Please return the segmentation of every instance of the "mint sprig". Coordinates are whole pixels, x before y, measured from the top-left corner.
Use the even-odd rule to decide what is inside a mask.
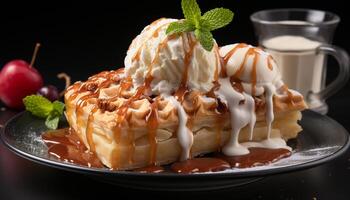
[[[221,28],[229,24],[233,20],[234,13],[228,9],[222,8],[216,8],[206,12],[202,17],[201,12],[196,0],[182,0],[181,3],[182,9],[185,19],[177,22],[172,22],[168,27],[166,31],[168,35],[194,31],[195,36],[200,43],[206,51],[211,51],[214,45],[214,40],[211,31]]]
[[[45,98],[45,97],[38,95],[31,95],[26,97],[23,100],[26,110],[33,114],[35,116],[36,116],[40,118],[46,118],[45,125],[50,129],[57,129],[59,123],[60,117],[63,115],[65,104],[59,101],[56,101],[52,102]]]

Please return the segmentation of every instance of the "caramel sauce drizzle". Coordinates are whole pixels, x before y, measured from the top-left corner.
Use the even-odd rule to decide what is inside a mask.
[[[94,91],[89,93],[89,94],[83,96],[77,101],[76,108],[75,113],[76,111],[77,125],[78,127],[82,127],[82,126],[84,122],[82,118],[83,112],[83,107],[86,106],[87,103],[89,99],[96,98],[99,96],[101,89],[108,87],[115,81],[107,78],[104,82],[102,82],[98,88]],[[92,141],[90,141],[92,145],[89,146],[94,149],[93,145],[94,146]],[[89,128],[89,124],[87,124],[87,128],[88,126]],[[88,119],[87,123],[90,121]],[[85,136],[88,137],[88,135]],[[85,90],[87,89],[82,89]],[[90,139],[92,139],[91,137]]]
[[[185,95],[189,92],[187,85],[188,79],[189,68],[193,55],[194,48],[198,42],[188,33],[179,36],[175,34],[167,37],[158,46],[155,55],[148,67],[148,71],[146,76],[144,85],[137,88],[136,93],[127,100],[122,103],[117,109],[116,125],[113,131],[115,141],[117,142],[117,147],[113,152],[113,158],[112,169],[119,169],[121,148],[120,150],[122,124],[126,119],[127,111],[134,101],[140,99],[145,92],[151,90],[150,86],[153,79],[152,74],[153,65],[159,61],[159,56],[161,49],[166,48],[168,41],[180,36],[181,38],[184,45],[187,41],[190,50],[186,50],[183,44],[185,54],[184,57],[184,68],[180,85],[174,95],[179,102],[183,103]],[[157,145],[156,134],[159,123],[158,116],[158,97],[151,105],[150,112],[146,120],[148,131],[148,138],[150,147],[149,156],[149,165],[156,165],[157,153]],[[215,92],[220,86],[218,82],[219,74],[223,77],[227,77],[227,64],[229,60],[235,53],[238,49],[247,47],[247,44],[239,43],[222,58],[219,54],[219,49],[216,44],[214,48],[216,59],[213,86],[206,96],[215,97]],[[242,74],[249,56],[253,54],[254,58],[251,75],[252,89],[252,96],[255,96],[255,88],[257,80],[257,63],[260,55],[257,48],[250,47],[246,53],[240,67],[230,79],[233,88],[239,92],[243,92],[243,87],[239,78]],[[101,89],[107,87],[115,81],[109,77],[88,94],[80,98],[77,102],[76,109],[78,126],[83,123],[81,118],[82,112],[82,108],[86,105],[88,100],[92,98],[98,98]],[[89,114],[87,122],[86,136],[91,152],[95,152],[95,148],[93,140],[93,127],[92,122],[94,118],[94,114],[98,111],[98,106],[94,106]],[[127,156],[129,163],[133,163],[133,157],[135,149],[134,136],[133,132],[129,127],[127,135],[128,152]],[[216,124],[216,140],[219,152],[220,150],[222,135],[221,133],[224,120],[222,118],[227,110],[219,113]],[[122,92],[132,87],[132,82],[131,77],[125,77],[121,82],[116,96],[108,100],[112,100],[121,96]],[[71,87],[75,90],[80,87],[79,91],[71,95],[70,100],[75,99],[79,93],[89,91],[86,87],[81,87],[81,84],[75,84]],[[142,50],[145,44],[145,41],[137,50],[135,54],[132,58],[132,61],[138,61]],[[159,36],[159,31],[168,23],[160,26],[154,31],[149,39]],[[189,117],[187,124],[188,128],[192,126],[195,114],[195,110]],[[268,69],[273,70],[272,63],[273,59],[270,55],[267,60]],[[284,84],[283,88],[287,93],[292,104],[293,95]],[[86,84],[100,77],[104,77],[105,73],[102,72],[86,82]],[[149,26],[151,26],[161,20],[160,18]],[[221,72],[218,68],[221,61]],[[123,73],[122,69],[119,73]]]
[[[252,68],[251,77],[252,86],[251,91],[253,97],[255,94],[255,90],[257,79],[257,75],[256,68],[257,62],[259,58],[259,53],[256,48],[252,47],[250,48],[249,48],[245,55],[243,60],[239,68],[235,73],[233,76],[234,77],[237,79],[241,76],[245,68],[246,63],[249,56],[254,56],[253,64]]]
[[[248,45],[244,43],[239,43],[241,44],[238,44],[232,49],[223,57],[222,61],[221,76],[223,77],[227,77],[227,70],[226,66],[229,60],[234,54],[238,49],[243,48],[248,46]]]
[[[287,93],[288,99],[289,104],[287,105],[294,105],[293,97],[294,97],[292,93],[289,89],[287,85],[284,84],[282,87],[282,90]]]
[[[147,91],[151,89],[150,86],[153,79],[152,74],[153,65],[158,62],[161,49],[166,47],[168,42],[169,41],[177,37],[176,36],[176,35],[166,37],[158,46],[154,57],[151,62],[151,63],[148,67],[148,71],[146,76],[144,85],[137,88],[136,94],[132,96],[127,100],[119,107],[117,108],[117,112],[116,125],[113,132],[114,132],[114,137],[117,143],[117,147],[114,151],[112,157],[118,159],[114,159],[112,165],[114,169],[118,169],[120,164],[119,160],[121,155],[120,156],[120,151],[119,147],[121,136],[121,131],[123,120],[124,122],[129,108],[132,103],[140,98]],[[156,161],[152,161],[153,157],[156,158],[155,153],[152,153],[152,156],[150,156],[151,161],[149,161],[153,163]],[[155,135],[150,144],[152,146],[156,146],[151,144],[152,142],[156,140],[156,136]],[[156,152],[156,148],[155,147],[151,147],[152,151]],[[156,131],[156,127],[155,130],[153,131]]]
[[[251,74],[251,79],[252,85],[251,92],[252,96],[255,96],[256,91],[254,90],[256,90],[257,76],[257,62],[259,58],[260,54],[259,53],[255,51],[254,55],[253,66]]]
[[[156,138],[157,130],[159,124],[158,115],[158,98],[156,98],[156,99],[151,105],[151,110],[146,120],[148,129],[148,137],[150,148],[150,154],[149,165],[156,165],[157,153],[157,142]]]
[[[218,82],[219,76],[219,65],[220,59],[219,48],[217,44],[215,44],[214,47],[215,59],[216,57],[215,65],[214,80],[214,82]]]
[[[165,26],[169,25],[171,23],[166,23],[160,26],[152,33],[151,37],[145,40],[137,50],[135,55],[132,58],[132,62],[137,61],[141,60],[140,59],[140,55],[143,48],[147,41],[151,39],[151,38],[155,38],[158,37],[159,33],[160,30]],[[159,20],[154,21],[156,22]],[[150,27],[152,25],[151,23]],[[167,38],[169,38],[168,36]]]
[[[219,47],[215,43],[214,50],[216,58],[215,68],[214,77],[213,86],[206,94],[206,96],[214,98],[216,98],[215,93],[215,92],[220,86],[220,85],[218,81],[219,77],[219,63],[221,63],[221,58],[219,54]]]
[[[188,33],[186,33],[186,36],[187,42],[189,45],[189,49],[187,52],[184,45],[183,44],[185,54],[184,59],[184,70],[182,75],[182,79],[179,87],[175,93],[175,96],[179,102],[183,102],[184,96],[185,94],[188,90],[187,86],[189,69],[190,63],[192,59],[193,55],[194,47],[196,46],[197,42],[198,41],[193,40],[192,36]],[[184,44],[185,44],[185,39],[183,35],[181,35],[183,43]]]
[[[93,141],[93,123],[92,123],[94,119],[94,115],[98,110],[98,106],[95,105],[94,107],[89,114],[87,124],[86,130],[86,134],[87,142],[90,148],[88,149],[92,152],[95,152],[95,145]]]
[[[270,54],[267,58],[267,65],[268,67],[272,72],[273,68],[272,61],[274,60],[272,56]]]
[[[103,165],[94,152],[89,151],[84,144],[80,140],[79,136],[75,133],[73,129],[69,128],[64,128],[66,129],[61,129],[50,131],[43,133],[41,137],[48,148],[48,152],[50,156],[54,157],[60,160],[85,166],[90,167],[102,168]]]
[[[231,78],[230,76],[230,81],[233,88],[237,91],[241,93],[243,93],[244,89],[242,83],[243,82],[239,79],[233,76]]]
[[[87,104],[88,100],[94,98],[98,98],[101,90],[108,87],[113,83],[119,81],[120,79],[118,75],[125,70],[121,69],[120,70],[109,72],[102,72],[90,78],[83,84],[79,84],[80,88],[78,90],[78,86],[74,86],[69,89],[74,89],[74,93],[69,97],[69,100],[74,100],[80,93],[85,92],[89,92],[89,93],[81,97],[77,100],[75,109],[77,121],[77,126],[81,128],[84,122],[82,118],[83,113],[83,109]],[[98,106],[95,105],[90,112],[86,123],[86,139],[90,149],[89,149],[93,154],[95,151],[95,146],[93,140],[93,125],[92,123],[94,118],[94,114],[98,111]],[[98,85],[94,82],[101,78],[106,78],[103,82]]]

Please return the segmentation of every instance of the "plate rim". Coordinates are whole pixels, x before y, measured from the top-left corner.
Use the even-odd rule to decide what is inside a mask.
[[[348,150],[350,146],[350,136],[348,131],[339,123],[327,115],[323,115],[311,110],[306,110],[302,112],[307,112],[313,115],[318,115],[337,125],[341,132],[347,136],[343,146],[332,154],[316,160],[310,161],[300,164],[289,166],[279,167],[271,169],[264,169],[253,171],[245,171],[233,173],[223,171],[206,173],[179,174],[173,173],[144,173],[129,171],[117,171],[109,170],[106,168],[101,169],[97,168],[90,168],[69,163],[46,159],[26,152],[19,149],[10,144],[5,136],[10,124],[25,113],[26,111],[21,112],[15,115],[8,120],[0,131],[0,140],[3,142],[4,146],[15,154],[20,157],[38,164],[51,167],[62,170],[92,175],[107,175],[133,177],[141,178],[141,177],[164,178],[203,178],[214,177],[223,178],[221,177],[230,178],[241,178],[264,177],[277,174],[288,173],[301,170],[305,170],[328,162],[340,156]]]

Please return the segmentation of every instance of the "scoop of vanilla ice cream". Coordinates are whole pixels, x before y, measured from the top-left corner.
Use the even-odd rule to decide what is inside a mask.
[[[162,18],[145,27],[141,33],[134,39],[129,48],[124,63],[126,76],[131,76],[135,87],[138,87],[144,84],[146,78],[149,70],[151,69],[151,75],[153,79],[151,83],[152,93],[154,94],[167,93],[173,93],[179,86],[181,82],[185,68],[185,53],[190,51],[189,37],[196,42],[193,48],[193,52],[188,65],[188,75],[187,84],[189,88],[198,90],[204,92],[208,91],[213,87],[213,83],[216,66],[220,63],[214,49],[210,52],[205,50],[196,39],[193,33],[183,33],[170,38],[166,33],[166,30],[169,24],[179,20],[173,19],[168,19]]]
[[[242,81],[242,84],[246,92],[250,93],[252,85],[254,66],[256,70],[256,95],[261,95],[264,91],[263,85],[268,84],[273,84],[277,88],[281,87],[283,83],[281,79],[281,75],[277,65],[270,55],[270,54],[264,51],[259,48],[254,47],[250,45],[234,44],[229,44],[231,45],[222,46],[219,51],[221,57],[225,58],[233,51],[235,52],[228,58],[226,66],[226,72],[229,77],[235,75],[238,70],[243,66],[243,70],[237,78]],[[241,45],[238,48],[237,45]]]

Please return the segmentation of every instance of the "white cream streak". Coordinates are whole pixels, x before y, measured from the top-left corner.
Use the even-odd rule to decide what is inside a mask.
[[[222,102],[226,103],[228,107],[230,112],[231,128],[231,134],[229,140],[225,145],[222,150],[224,154],[229,156],[249,154],[249,150],[245,147],[239,144],[238,140],[240,131],[245,126],[249,125],[251,133],[251,136],[254,127],[256,118],[254,109],[255,103],[254,105],[254,100],[251,96],[244,93],[240,93],[233,89],[230,82],[229,78],[220,78],[219,81],[220,85],[221,85],[218,91],[216,91],[216,95],[220,98]]]
[[[180,145],[182,149],[182,151],[180,159],[182,161],[189,159],[191,157],[190,152],[191,148],[193,144],[193,135],[192,131],[188,129],[187,124],[188,117],[183,107],[180,102],[177,101],[174,96],[170,95],[162,94],[163,98],[171,102],[173,106],[177,109],[178,117],[178,121],[177,137]]]
[[[225,145],[222,150],[223,154],[230,156],[234,156],[248,154],[249,152],[248,147],[260,147],[276,149],[277,148],[284,148],[290,150],[292,149],[287,146],[285,141],[280,138],[270,138],[271,133],[272,123],[274,119],[273,108],[273,96],[275,92],[275,88],[272,84],[268,84],[264,85],[266,93],[266,112],[267,134],[267,139],[259,142],[251,142],[239,143],[239,134],[242,128],[248,125],[250,133],[250,141],[253,137],[253,131],[256,121],[255,109],[255,105],[253,97],[248,94],[244,93],[240,93],[233,89],[230,82],[229,78],[223,78],[219,79],[220,87],[216,93],[222,102],[226,103],[230,112],[231,128],[231,133],[229,141]]]
[[[274,119],[273,104],[273,96],[276,90],[276,88],[271,84],[267,84],[263,87],[265,88],[265,92],[266,108],[266,115],[267,133],[267,139],[269,139],[271,134],[271,129],[272,123]]]

